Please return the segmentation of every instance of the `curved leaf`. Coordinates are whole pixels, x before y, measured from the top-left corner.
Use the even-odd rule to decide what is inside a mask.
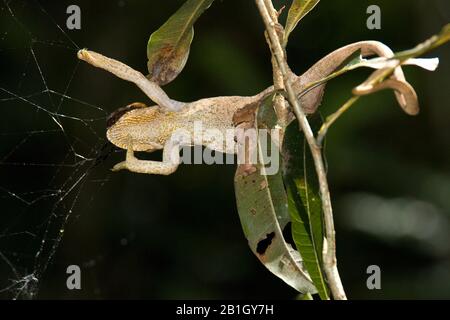
[[[265,266],[270,271],[289,285],[302,293],[313,293],[317,292],[303,264],[300,254],[287,243],[283,237],[283,230],[290,220],[287,208],[287,198],[282,179],[281,170],[269,175],[264,164],[268,162],[267,155],[273,151],[278,154],[278,146],[268,143],[270,150],[266,153],[263,146],[265,137],[258,136],[257,150],[258,158],[257,164],[242,164],[238,166],[235,177],[235,189],[238,211],[242,227],[252,251]],[[259,128],[268,128],[276,117],[272,105],[273,94],[260,105],[257,120]],[[267,122],[261,123],[265,118]]]
[[[211,5],[214,0],[187,0],[162,26],[151,35],[147,47],[149,79],[161,85],[165,85],[175,79],[184,67],[188,58],[191,44],[194,34],[194,30],[193,25],[201,14]]]
[[[283,169],[284,181],[288,195],[288,206],[292,221],[292,235],[297,248],[304,260],[304,264],[317,289],[321,299],[329,299],[329,293],[322,267],[323,229],[323,215],[318,182],[315,172],[314,162],[304,135],[299,129],[298,122],[294,120],[286,129],[282,152],[284,164]],[[320,129],[321,121],[319,114],[315,114],[312,119],[309,119],[314,131]]]
[[[293,31],[300,20],[305,16],[317,5],[320,0],[293,0],[292,4],[289,10],[285,28],[284,45],[285,47],[287,43],[289,35]]]

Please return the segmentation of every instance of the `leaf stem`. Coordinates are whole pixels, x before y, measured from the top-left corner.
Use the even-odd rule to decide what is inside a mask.
[[[324,138],[327,133],[328,130],[333,123],[345,112],[358,100],[359,100],[360,96],[353,96],[342,105],[338,110],[327,117],[325,122],[322,125],[318,133],[317,138],[317,143],[321,146],[322,146]]]
[[[307,84],[303,89],[298,95],[299,99],[305,95],[312,90],[325,83],[332,79],[345,73],[350,70],[341,69],[341,70],[336,71],[325,77]]]

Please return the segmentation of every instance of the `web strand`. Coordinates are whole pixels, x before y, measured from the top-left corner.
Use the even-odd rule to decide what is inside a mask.
[[[5,30],[0,41],[0,54],[7,64],[14,64],[14,71],[0,76],[0,108],[5,115],[0,131],[0,155],[0,198],[4,212],[0,222],[0,296],[16,299],[23,298],[35,298],[38,294],[42,278],[54,260],[65,234],[66,229],[77,211],[81,199],[89,204],[94,201],[95,193],[85,195],[86,185],[93,185],[100,190],[109,180],[109,176],[99,176],[92,173],[110,152],[105,149],[104,129],[107,110],[70,93],[75,82],[82,81],[78,73],[79,63],[75,54],[80,47],[40,2],[14,1],[2,0],[0,4],[0,16],[9,29]],[[45,55],[47,51],[54,52],[63,48],[73,53],[74,65],[59,71],[69,76],[58,90],[52,83],[49,72],[54,70]],[[41,21],[53,26],[53,34],[43,37],[34,33],[28,21],[20,13],[24,10],[31,10],[30,6],[38,12],[33,17],[33,26]],[[17,240],[27,244],[28,251],[20,251],[14,244]],[[16,60],[22,53],[24,57],[17,65]]]

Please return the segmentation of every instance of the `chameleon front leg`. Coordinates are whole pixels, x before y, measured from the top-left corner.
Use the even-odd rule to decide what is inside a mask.
[[[107,57],[95,52],[83,49],[77,53],[78,58],[94,66],[105,70],[124,80],[132,82],[137,86],[152,100],[161,107],[171,111],[179,111],[187,104],[170,99],[160,86],[154,82],[149,80],[140,72],[119,61]]]
[[[113,167],[112,171],[117,171],[126,169],[132,172],[148,174],[169,175],[176,171],[180,163],[180,143],[176,141],[172,141],[168,140],[165,145],[163,151],[163,161],[140,160],[135,157],[133,149],[131,144],[129,144],[126,155],[126,160],[117,164]]]

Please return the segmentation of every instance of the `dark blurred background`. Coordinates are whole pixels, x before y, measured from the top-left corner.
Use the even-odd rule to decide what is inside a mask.
[[[124,153],[113,149],[105,139],[105,116],[119,107],[135,101],[149,102],[135,86],[76,60],[77,47],[87,47],[146,72],[146,44],[149,37],[184,1],[72,1],[7,1],[0,4],[0,241],[0,291],[0,297],[7,298],[29,291],[33,274],[39,278],[39,298],[69,299],[170,298],[295,298],[296,292],[266,270],[251,253],[240,227],[233,190],[234,165],[183,165],[171,176],[152,176],[122,172],[112,174],[109,169],[124,158]],[[329,130],[327,146],[330,185],[334,204],[337,233],[338,266],[349,298],[362,299],[450,298],[450,112],[449,103],[450,49],[448,45],[429,54],[441,58],[439,70],[431,72],[411,67],[404,71],[420,98],[421,112],[417,117],[406,116],[397,105],[392,92],[381,92],[362,99]],[[182,74],[165,88],[171,97],[184,102],[219,95],[253,95],[271,84],[270,56],[263,35],[263,27],[253,1],[217,0],[198,22],[189,60]],[[349,0],[329,1],[323,0],[299,25],[290,38],[288,57],[293,70],[299,75],[324,55],[341,46],[359,40],[380,40],[397,52],[412,47],[438,31],[449,21],[450,3],[446,0],[353,1]],[[350,97],[351,88],[366,78],[370,70],[359,70],[329,83],[321,109],[324,115],[330,114]],[[66,287],[66,267],[74,263],[82,268],[82,290],[69,291]],[[369,4],[378,4],[382,11],[382,30],[368,30],[366,9]],[[66,30],[66,7],[76,3],[81,9],[81,30]],[[382,289],[369,291],[366,286],[367,266],[380,265]],[[278,8],[291,1],[276,1]],[[159,158],[161,154],[154,154],[143,158]]]

